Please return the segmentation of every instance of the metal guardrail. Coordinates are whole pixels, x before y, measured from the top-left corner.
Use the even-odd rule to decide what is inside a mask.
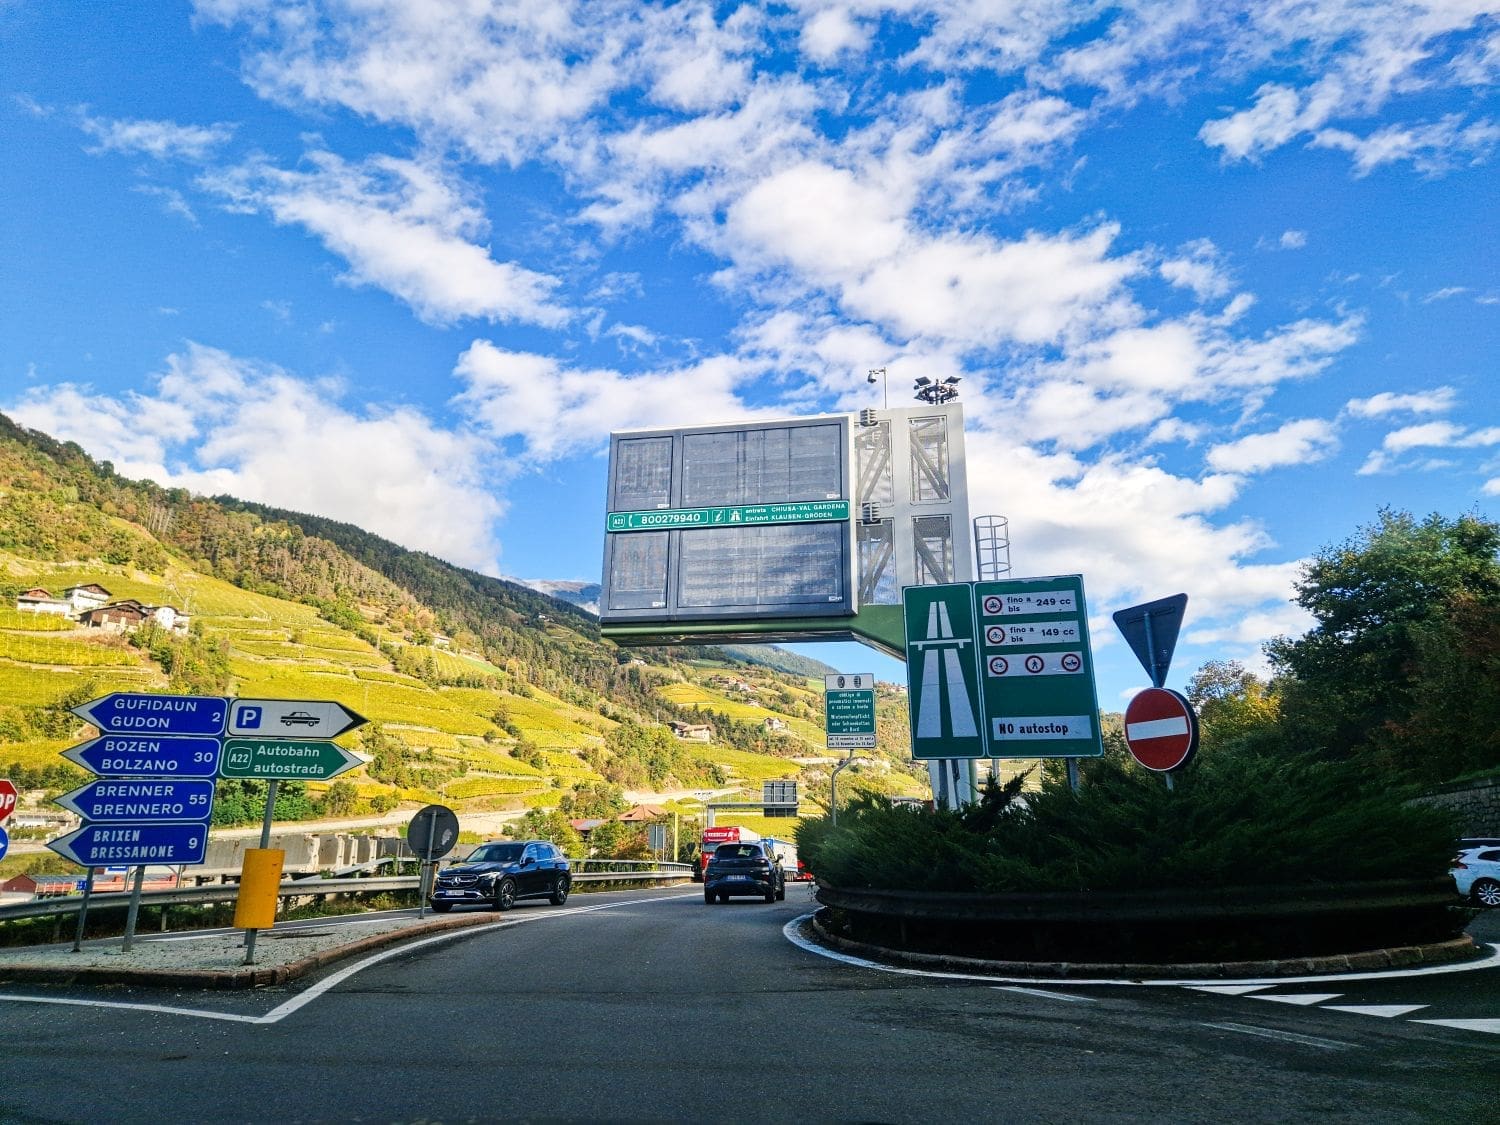
[[[644,861],[587,859],[570,861],[573,866],[572,879],[574,883],[641,882],[650,884],[689,879],[692,870],[689,864]],[[324,879],[312,877],[282,881],[278,893],[279,900],[353,894],[377,894],[418,889],[419,876],[409,876]],[[141,893],[142,906],[206,905],[236,901],[239,891],[238,883],[222,883]],[[83,901],[82,895],[71,895],[0,906],[0,922],[33,918],[77,915]],[[89,902],[89,912],[129,906],[130,892],[94,893]]]

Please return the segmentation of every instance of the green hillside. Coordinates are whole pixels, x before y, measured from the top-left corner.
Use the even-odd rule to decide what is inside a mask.
[[[341,740],[369,761],[332,785],[291,786],[277,816],[356,815],[439,799],[459,811],[568,808],[575,787],[601,783],[652,793],[701,788],[758,798],[761,779],[800,778],[813,796],[826,786],[823,756],[821,679],[791,653],[754,663],[712,648],[621,650],[600,638],[595,618],[568,603],[407,550],[347,524],[123,479],[73,446],[21,428],[0,414],[0,773],[57,791],[83,779],[57,752],[88,734],[66,708],[114,689],[338,700],[371,721]],[[108,589],[111,599],[172,606],[191,620],[184,636],[151,625],[128,636],[80,627],[62,618],[14,611],[16,594],[36,586],[53,592],[92,582]],[[918,792],[917,773],[905,760],[905,729],[891,729],[882,706],[888,768],[867,771],[866,784],[892,792]],[[673,738],[664,725],[675,721],[714,727],[708,744]],[[241,799],[219,819],[239,819],[245,802],[226,784],[220,797]]]

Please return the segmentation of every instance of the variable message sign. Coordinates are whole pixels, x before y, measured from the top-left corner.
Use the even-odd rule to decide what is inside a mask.
[[[273,780],[328,780],[362,764],[362,758],[332,742],[290,739],[260,738],[234,738],[225,740],[219,775],[226,778],[255,778]]]
[[[169,735],[218,735],[224,731],[228,701],[219,697],[115,692],[93,700],[72,709],[73,713],[107,733],[123,733]]]
[[[148,778],[109,778],[91,782],[57,798],[55,802],[88,822],[207,822],[211,816],[215,781],[200,779]]]
[[[216,776],[219,764],[221,744],[217,738],[156,736],[105,735],[62,751],[64,758],[100,776],[141,776],[210,778]]]
[[[146,864],[184,865],[204,863],[208,833],[206,824],[129,822],[116,824],[87,824],[73,832],[49,842],[46,847],[85,868],[113,864],[137,865]]]

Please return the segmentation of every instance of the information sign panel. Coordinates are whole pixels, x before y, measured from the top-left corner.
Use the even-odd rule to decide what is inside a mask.
[[[56,803],[89,822],[207,822],[211,816],[215,781],[202,779],[158,778],[110,778],[91,782],[55,799]]]
[[[224,729],[228,701],[218,697],[116,692],[90,701],[72,709],[73,713],[107,733],[125,733],[171,735],[219,735]]]
[[[221,745],[217,738],[140,735],[104,735],[63,751],[61,756],[97,775],[106,776],[135,776],[209,778],[217,775]]]
[[[905,587],[903,588],[909,709],[913,757],[919,760],[986,757],[985,740],[981,731],[973,585],[968,583]]]
[[[115,864],[137,865],[144,864],[190,865],[204,863],[208,833],[206,823],[143,823],[90,824],[47,843],[49,849],[84,867],[94,867]]]
[[[876,731],[875,682],[873,674],[827,674],[825,678],[825,720],[826,746],[831,749],[868,749],[877,746]]]
[[[363,763],[358,756],[332,742],[308,740],[264,738],[226,739],[219,775],[228,778],[250,778],[292,780],[329,780]]]
[[[1082,578],[1076,575],[977,583],[976,588],[984,729],[986,749],[982,756],[1000,758],[1091,757],[1103,754]]]
[[[305,739],[328,740],[365,724],[368,720],[339,703],[332,701],[233,698],[225,733],[236,736],[244,735],[273,737],[280,735]]]

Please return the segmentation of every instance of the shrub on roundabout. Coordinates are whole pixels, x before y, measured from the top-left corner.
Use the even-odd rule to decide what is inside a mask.
[[[1200,759],[1168,791],[1163,780],[1118,754],[1082,763],[1083,783],[1075,793],[1058,771],[1046,774],[1039,792],[1022,792],[1022,779],[986,789],[976,804],[958,811],[893,806],[879,799],[861,799],[841,811],[837,828],[824,819],[804,821],[798,832],[799,851],[821,884],[836,893],[897,892],[886,907],[829,911],[825,922],[860,940],[963,955],[1048,960],[1168,961],[1310,956],[1439,941],[1456,936],[1467,919],[1446,876],[1456,833],[1446,813],[1405,803],[1410,793],[1353,765],[1289,753],[1271,740],[1250,739]]]

